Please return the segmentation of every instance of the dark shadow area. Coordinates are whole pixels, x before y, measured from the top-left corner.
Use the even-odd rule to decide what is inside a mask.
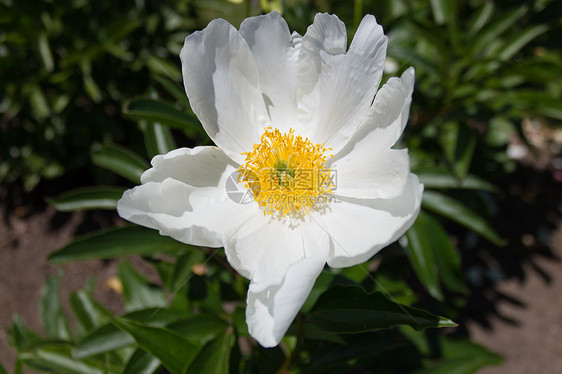
[[[505,247],[497,247],[481,238],[474,238],[472,233],[465,234],[459,244],[463,259],[463,265],[470,289],[470,297],[458,320],[461,332],[466,333],[466,322],[473,321],[487,329],[492,329],[491,318],[496,317],[510,324],[517,325],[521,322],[504,315],[498,310],[498,305],[505,303],[521,308],[527,308],[519,295],[510,295],[498,290],[499,281],[515,280],[521,284],[525,283],[532,272],[540,277],[547,288],[551,281],[551,275],[536,260],[543,259],[558,262],[562,261],[552,250],[554,244],[550,238],[562,218],[559,208],[562,201],[561,185],[548,170],[537,170],[531,167],[519,166],[516,171],[508,175],[498,185],[500,193],[494,198],[497,205],[497,215],[492,224],[499,234],[509,242]]]

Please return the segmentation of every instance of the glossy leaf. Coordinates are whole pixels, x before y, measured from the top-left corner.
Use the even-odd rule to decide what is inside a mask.
[[[110,323],[108,323],[93,331],[73,348],[73,357],[82,358],[91,356],[119,349],[134,342],[133,338]],[[123,316],[124,318],[142,323],[149,326],[162,327],[180,319],[185,316],[185,312],[161,308],[149,308],[144,310],[140,310],[128,313]]]
[[[114,258],[122,256],[141,255],[153,255],[157,253],[176,252],[181,252],[192,247],[185,245],[170,238],[159,235],[157,231],[137,226],[129,226],[121,228],[104,230],[87,235],[80,238],[58,250],[48,256],[49,261],[56,264],[91,259],[101,259]]]
[[[408,231],[406,235],[408,239],[408,257],[417,277],[432,297],[443,301],[443,295],[440,286],[437,267],[432,246],[433,244],[427,232],[423,216],[420,214],[416,221]]]
[[[476,143],[476,135],[467,126],[454,122],[447,122],[441,128],[440,141],[445,155],[452,166],[456,176],[460,179],[464,179],[468,172],[472,159]]]
[[[428,189],[468,189],[483,190],[492,192],[496,192],[497,188],[492,184],[474,175],[469,174],[461,179],[455,177],[450,172],[443,169],[429,170],[416,171],[421,183]]]
[[[145,145],[149,158],[159,154],[165,154],[174,149],[177,148],[171,132],[169,128],[161,125],[162,124],[155,122],[157,123],[145,123],[142,127]]]
[[[435,266],[436,273],[446,287],[452,291],[463,293],[467,292],[467,288],[464,281],[462,271],[460,255],[451,241],[446,231],[442,228],[440,224],[428,214],[422,211],[418,217],[413,227],[417,239],[412,240],[410,230],[408,232],[409,247],[424,244],[428,246],[422,250],[418,249],[418,251],[430,251],[434,254],[432,256]]]
[[[199,345],[203,345],[216,337],[216,336],[225,331],[226,327],[225,323],[216,317],[208,314],[203,314],[177,321],[167,325],[167,328],[188,340]]]
[[[48,278],[43,290],[39,309],[46,335],[50,338],[55,339],[69,339],[71,335],[67,321],[60,303],[59,294],[59,288],[62,278],[62,274]]]
[[[178,290],[187,283],[190,277],[194,274],[192,270],[193,266],[204,261],[204,257],[203,252],[191,252],[177,258],[172,274],[169,285],[169,287],[172,292],[176,292]]]
[[[154,76],[155,80],[161,84],[167,91],[167,92],[171,94],[178,103],[182,104],[183,108],[184,106],[188,112],[191,113],[190,109],[189,101],[186,94],[183,86],[180,82],[173,80],[167,78],[162,76]]]
[[[107,320],[108,311],[107,311],[100,305],[84,290],[80,290],[71,294],[70,299],[70,305],[75,316],[77,325],[82,332],[90,331],[91,330]]]
[[[548,26],[544,25],[538,25],[527,29],[517,34],[501,48],[498,58],[503,61],[509,60],[510,59],[531,41],[548,30]]]
[[[481,235],[496,245],[501,246],[506,244],[505,240],[498,236],[484,219],[469,209],[459,201],[440,193],[431,191],[425,191],[423,195],[422,204],[423,207],[450,219],[472,230]]]
[[[450,23],[454,21],[454,13],[455,9],[454,8],[455,2],[446,0],[430,0],[431,7],[436,24],[440,25]]]
[[[92,160],[95,165],[110,170],[134,183],[139,184],[140,182],[140,177],[145,170],[149,168],[149,164],[141,157],[127,148],[113,144],[114,145],[97,145],[93,150],[91,154]]]
[[[361,334],[353,336],[352,343],[346,342],[346,345],[326,345],[318,350],[310,359],[310,362],[303,366],[303,373],[312,374],[337,373],[344,373],[349,370],[350,364],[362,358],[375,356],[386,351],[393,351],[404,342],[394,342],[381,335],[374,335]]]
[[[443,353],[443,359],[439,360],[433,364],[429,365],[426,369],[419,371],[415,374],[476,374],[481,368],[492,365],[499,365],[503,362],[503,358],[499,355],[490,351],[482,346],[467,340],[459,340],[448,338],[441,338]]]
[[[336,286],[326,292],[320,297],[308,316],[309,320],[323,330],[339,333],[356,333],[381,329],[386,329],[403,324],[408,325],[417,330],[433,327],[452,327],[457,325],[447,318],[437,316],[425,311],[395,303],[386,298],[383,294],[378,292],[367,294],[359,287],[348,287]]]
[[[127,262],[124,261],[119,264],[118,273],[120,279],[123,286],[123,297],[126,310],[131,311],[155,307],[166,307],[166,298],[162,288],[151,284],[142,276]]]
[[[27,328],[19,316],[14,315],[12,325],[8,331],[8,337],[10,345],[11,345],[19,351],[24,351],[29,349],[41,342],[42,342],[42,338]]]
[[[234,336],[231,331],[225,330],[213,340],[206,344],[190,366],[188,370],[183,373],[188,374],[211,373],[222,374],[229,374],[229,366],[230,354],[234,340]]]
[[[134,338],[139,347],[146,351],[160,360],[163,365],[173,374],[182,374],[186,368],[190,365],[197,355],[201,348],[169,330],[164,328],[152,327],[144,325],[125,319],[115,319],[111,322],[120,329],[126,332]]]
[[[124,107],[124,113],[127,117],[138,120],[145,120],[149,122],[157,122],[163,125],[194,133],[204,134],[203,128],[195,118],[177,109],[173,106],[165,102],[146,98],[137,98],[126,103]]]
[[[107,186],[98,186],[94,187],[87,187],[68,191],[54,198],[48,198],[47,202],[58,210],[61,211],[87,210],[92,209],[106,209],[113,210],[117,207],[117,202],[121,197],[125,190],[124,188]]]
[[[21,355],[19,356],[28,363],[51,369],[53,372],[63,374],[105,374],[106,372],[101,367],[88,362],[77,360],[71,357],[69,346],[61,345],[56,346],[47,346],[35,349],[33,353]]]
[[[487,0],[478,11],[473,18],[469,24],[468,30],[468,34],[472,36],[484,27],[489,21],[494,14],[495,6],[493,1]]]
[[[136,349],[134,353],[131,356],[124,369],[122,374],[151,374],[155,373],[160,366],[160,361],[148,353],[140,349]]]
[[[486,55],[485,50],[487,46],[488,46],[522,17],[527,13],[528,7],[522,6],[505,14],[503,14],[501,18],[490,23],[478,33],[467,54],[467,55],[472,56],[480,55],[481,57]]]

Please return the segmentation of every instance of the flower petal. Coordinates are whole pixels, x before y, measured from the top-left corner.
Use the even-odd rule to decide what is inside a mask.
[[[241,153],[250,150],[253,144],[257,142],[262,131],[269,120],[261,93],[258,69],[252,54],[245,40],[235,28],[223,19],[213,20],[203,31],[195,32],[186,37],[185,42],[180,54],[184,84],[191,106],[211,138],[226,154],[238,163],[242,163],[244,158]]]
[[[398,141],[405,127],[408,120],[413,90],[415,82],[415,72],[412,66],[404,72],[400,78],[394,77],[390,78],[377,94],[372,105],[360,126],[348,144],[333,158],[337,159],[342,158],[349,153],[355,148],[363,146],[373,148],[390,148]]]
[[[216,247],[222,246],[225,239],[238,229],[248,217],[258,209],[257,204],[239,204],[229,197],[226,188],[227,182],[237,170],[236,165],[220,150],[214,147],[199,147],[192,149],[186,148],[174,150],[165,155],[156,156],[152,161],[153,167],[145,172],[142,177],[144,184],[126,191],[118,203],[117,210],[121,217],[135,223],[159,230],[161,234],[169,236],[188,244]]]
[[[272,347],[277,345],[281,340],[308,296],[317,278],[320,274],[326,262],[327,253],[329,248],[329,240],[326,234],[321,233],[322,229],[318,226],[311,226],[307,231],[316,231],[321,240],[306,240],[306,235],[302,236],[305,241],[305,246],[311,246],[312,255],[293,264],[288,269],[280,284],[272,283],[266,287],[259,285],[252,281],[248,290],[246,316],[246,320],[250,333],[263,347]]]
[[[206,146],[192,148],[181,148],[171,151],[164,155],[157,155],[152,159],[151,164],[153,167],[144,172],[141,178],[142,183],[155,182],[162,182],[169,177],[195,187],[225,187],[225,177],[236,170],[238,166],[218,148]]]
[[[347,39],[344,24],[335,16],[324,14],[317,14],[314,21],[303,38],[299,60],[298,73],[297,99],[299,107],[299,129],[315,143],[324,143],[336,152],[347,143],[371,104],[382,76],[387,43],[387,38],[373,16],[368,15],[363,18],[348,52],[345,53]]]
[[[262,16],[248,18],[241,23],[240,33],[246,40],[254,56],[259,72],[260,83],[265,103],[269,113],[273,127],[277,128],[284,132],[288,131],[291,126],[295,127],[297,120],[296,86],[297,82],[297,66],[300,43],[299,38],[292,36],[284,19],[275,11]]]
[[[272,283],[279,284],[283,278],[289,266],[306,257],[306,253],[303,244],[301,230],[298,225],[288,225],[283,221],[264,214],[260,209],[245,222],[239,229],[225,244],[225,250],[228,261],[240,274],[252,280],[256,287],[263,285],[266,286]]]
[[[330,166],[331,170],[337,175],[337,184],[334,192],[338,195],[364,199],[393,198],[402,192],[409,175],[409,158],[407,149],[397,150],[388,148],[383,149],[372,146],[367,142],[358,142],[353,150],[344,157],[333,162]]]
[[[413,68],[409,68],[403,74],[401,78],[391,78],[381,89],[377,94],[374,102],[358,130],[354,133],[351,139],[341,151],[336,154],[329,167],[337,172],[337,195],[361,198],[391,198],[401,193],[409,172],[409,158],[406,150],[397,151],[391,149],[402,133],[407,122],[415,78]]]
[[[398,239],[412,225],[418,214],[420,209],[423,186],[414,174],[410,174],[405,187],[400,195],[392,199],[356,199],[344,197],[338,197],[339,202],[330,204],[327,213],[315,215],[315,219],[329,232],[333,243],[333,252],[328,260],[328,265],[332,267],[346,267],[355,265],[366,261],[381,249]]]

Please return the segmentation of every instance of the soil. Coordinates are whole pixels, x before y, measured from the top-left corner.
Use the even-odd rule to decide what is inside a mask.
[[[482,369],[481,374],[562,373],[562,260],[562,200],[560,184],[547,172],[524,169],[522,173],[513,176],[522,183],[509,182],[509,188],[499,196],[502,221],[494,223],[502,235],[509,239],[509,245],[501,249],[495,247],[479,248],[474,253],[463,250],[463,262],[469,279],[474,286],[465,313],[460,320],[462,329],[476,341],[506,357],[503,366]],[[54,266],[46,261],[47,255],[70,241],[76,236],[113,223],[119,219],[114,213],[96,212],[59,213],[40,201],[27,201],[25,196],[11,193],[9,188],[0,187],[0,250],[0,298],[2,305],[0,312],[0,361],[10,373],[14,366],[15,352],[8,344],[7,335],[13,316],[17,314],[29,328],[35,331],[42,331],[38,308],[41,296],[41,290],[49,276],[64,272],[61,293],[62,300],[67,300],[71,292],[83,287],[91,276],[96,277],[95,298],[114,313],[122,310],[121,297],[110,284],[115,275],[118,261],[87,261]],[[143,268],[141,259],[132,259],[137,268]]]

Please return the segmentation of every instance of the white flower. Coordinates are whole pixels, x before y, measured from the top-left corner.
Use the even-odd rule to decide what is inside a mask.
[[[264,347],[277,346],[300,309],[326,263],[332,267],[348,267],[364,262],[384,247],[396,240],[411,226],[419,211],[423,186],[409,170],[408,151],[392,149],[406,125],[414,82],[414,69],[409,67],[400,78],[392,78],[377,92],[384,66],[387,38],[373,16],[364,17],[348,50],[345,25],[334,15],[318,14],[304,36],[289,32],[287,25],[277,12],[265,15],[246,19],[237,30],[223,19],[213,20],[205,30],[188,35],[180,55],[186,92],[193,109],[217,147],[182,148],[153,158],[151,168],[142,175],[142,185],[125,192],[118,205],[118,212],[124,219],[158,230],[162,234],[193,245],[225,248],[228,261],[240,274],[251,280],[247,298],[246,318],[250,333]],[[224,186],[237,170],[242,184],[254,193],[254,201],[243,204],[230,199]]]

